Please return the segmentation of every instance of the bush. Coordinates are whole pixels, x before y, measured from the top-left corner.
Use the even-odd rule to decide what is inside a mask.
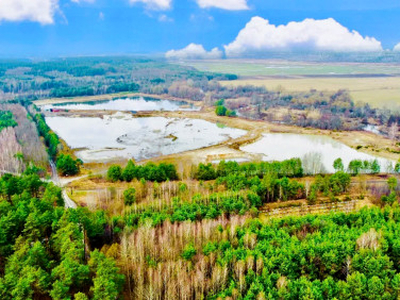
[[[227,108],[225,106],[221,105],[217,106],[215,111],[216,115],[221,116],[225,116],[227,111]]]
[[[81,159],[74,160],[70,155],[66,155],[62,154],[58,156],[56,166],[58,171],[64,176],[75,175],[79,173],[80,171],[80,167],[83,163]]]
[[[127,188],[129,189],[125,190],[123,194],[124,200],[125,205],[132,205],[136,200],[136,190],[133,188]]]
[[[122,168],[118,165],[113,165],[108,169],[107,176],[107,180],[114,182],[121,180],[122,180]]]
[[[200,163],[198,167],[198,169],[195,175],[196,179],[201,180],[213,180],[217,178],[217,174],[214,168],[211,163],[210,163],[206,165],[202,163]]]
[[[225,101],[224,99],[219,99],[221,100],[217,100],[214,104],[214,106],[223,106]]]
[[[14,119],[13,114],[9,111],[0,111],[0,133],[4,128],[9,127],[14,127],[18,125],[16,121]]]
[[[237,112],[229,110],[223,105],[218,105],[215,111],[216,115],[221,116],[235,117]]]
[[[186,245],[181,254],[182,258],[187,259],[185,260],[190,260],[195,256],[197,252],[193,244],[190,244]]]

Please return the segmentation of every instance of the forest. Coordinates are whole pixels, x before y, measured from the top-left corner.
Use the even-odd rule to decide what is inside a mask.
[[[69,58],[40,61],[18,60],[1,60],[0,65],[0,100],[11,100],[17,98],[25,101],[53,97],[69,97],[99,95],[109,93],[132,92],[141,92],[151,94],[163,94],[168,93],[168,88],[171,87],[170,95],[177,93],[201,100],[197,95],[203,95],[199,89],[190,85],[179,87],[179,92],[173,89],[174,82],[187,81],[206,82],[210,80],[232,80],[238,77],[232,74],[219,74],[208,72],[200,72],[193,68],[168,63],[163,60],[154,60],[137,57],[87,57],[85,58]]]
[[[0,178],[0,299],[89,299],[115,299],[122,290],[124,282],[124,276],[120,274],[115,260],[96,249],[100,245],[107,239],[106,227],[107,221],[104,212],[91,213],[87,209],[65,210],[60,188],[55,186],[51,183],[43,183],[37,174],[28,169],[22,176],[17,177],[7,174]]]
[[[145,299],[227,299],[397,299],[400,295],[400,244],[397,236],[400,229],[400,208],[397,201],[397,180],[388,178],[388,187],[377,206],[350,213],[264,219],[257,209],[271,201],[286,201],[305,192],[305,184],[293,182],[303,178],[301,161],[295,159],[277,163],[257,163],[239,164],[225,161],[215,167],[200,164],[195,171],[196,177],[208,179],[196,183],[197,188],[179,180],[167,181],[160,183],[125,176],[137,168],[133,162],[120,169],[120,180],[132,180],[131,185],[123,194],[124,202],[122,211],[84,208],[65,209],[60,188],[40,180],[35,168],[27,168],[21,176],[5,175],[0,178],[0,298],[5,299]],[[315,177],[309,188],[310,200],[331,195],[339,198],[350,191],[350,175],[339,170],[336,174]],[[155,173],[165,174],[165,169],[173,171],[168,164],[152,164],[145,167]],[[132,186],[153,186],[153,198],[146,200],[141,189]],[[229,184],[241,176],[239,183]]]

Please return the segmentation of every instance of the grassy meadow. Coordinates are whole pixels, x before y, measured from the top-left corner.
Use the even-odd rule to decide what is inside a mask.
[[[320,62],[316,63],[310,62],[288,61],[280,60],[268,60],[232,59],[224,60],[211,60],[193,61],[185,62],[185,64],[196,68],[201,71],[205,71],[221,73],[231,73],[236,74],[242,77],[263,76],[324,76],[322,75],[330,76],[335,75],[340,76],[371,75],[383,75],[400,76],[400,70],[399,65],[395,64],[379,63],[362,63]]]
[[[327,91],[336,91],[340,89],[348,89],[355,102],[359,101],[368,103],[374,107],[397,109],[400,110],[400,77],[376,77],[360,78],[356,77],[348,78],[339,78],[317,77],[315,78],[266,78],[260,79],[256,78],[250,79],[241,79],[234,81],[222,81],[221,85],[249,85],[264,86],[268,89],[279,89],[287,91],[308,91],[312,89]]]

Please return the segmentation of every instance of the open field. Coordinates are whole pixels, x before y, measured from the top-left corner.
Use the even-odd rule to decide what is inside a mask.
[[[303,62],[278,60],[262,60],[240,59],[228,59],[226,60],[196,61],[185,62],[185,64],[196,68],[201,71],[205,71],[236,74],[242,77],[267,76],[355,76],[376,76],[381,75],[400,76],[400,70],[399,65],[395,64],[373,63],[332,63],[328,62],[324,63]]]
[[[295,91],[308,91],[312,89],[321,90],[336,91],[340,89],[344,89],[349,90],[352,97],[355,102],[359,101],[368,103],[372,106],[381,108],[385,107],[400,110],[400,77],[376,77],[358,78],[354,77],[350,78],[338,78],[316,77],[314,78],[263,78],[241,79],[234,81],[224,81],[220,83],[225,86],[230,85],[250,85],[263,86],[270,90],[282,89],[290,92]]]

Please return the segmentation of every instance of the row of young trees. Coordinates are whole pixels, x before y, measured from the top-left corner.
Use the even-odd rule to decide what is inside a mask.
[[[41,114],[36,114],[34,118],[40,135],[44,138],[45,143],[48,150],[49,156],[54,159],[55,159],[58,153],[58,147],[60,143],[60,141],[56,133],[53,132],[47,124]]]
[[[290,178],[303,176],[303,169],[301,160],[298,158],[291,158],[293,159],[285,160],[280,162],[276,161],[272,162],[258,162],[260,163],[253,162],[240,164],[235,161],[229,161],[227,162],[223,160],[215,167],[212,163],[206,164],[200,163],[195,173],[195,178],[199,180],[213,180],[219,177],[224,177],[230,174],[239,174],[248,177],[257,176],[261,178],[268,174],[269,175],[273,175],[279,178],[286,177]]]
[[[350,161],[348,166],[347,168],[347,172],[353,175],[357,175],[361,173],[368,174],[377,174],[381,171],[381,167],[377,159],[371,160],[364,160],[356,159]],[[336,171],[345,171],[345,170],[342,159],[340,158],[339,158],[334,161],[333,166]]]
[[[175,165],[165,163],[161,163],[157,165],[151,162],[150,162],[145,165],[136,165],[131,159],[127,165],[124,169],[118,165],[114,165],[109,168],[107,174],[107,179],[112,182],[121,181],[125,181],[130,182],[134,179],[143,179],[147,181],[151,181],[162,182],[168,180],[177,180],[178,177]]]
[[[48,153],[51,158],[56,161],[56,166],[58,171],[64,176],[75,175],[80,172],[80,168],[83,164],[83,161],[79,159],[75,159],[69,154],[58,153],[61,143],[57,134],[50,129],[45,120],[41,114],[36,114],[34,118],[40,135],[43,137],[48,150]]]

